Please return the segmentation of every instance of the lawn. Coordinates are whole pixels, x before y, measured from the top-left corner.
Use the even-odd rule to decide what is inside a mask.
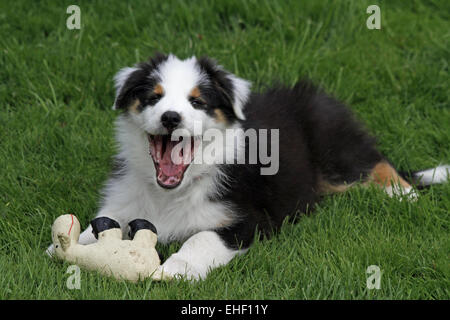
[[[256,91],[276,81],[292,86],[300,77],[308,77],[348,104],[378,139],[379,148],[400,170],[418,170],[450,162],[449,54],[450,42],[450,1],[271,1],[265,0],[241,1],[77,1],[81,11],[81,30],[68,30],[66,8],[74,1],[0,1],[0,299],[450,299],[450,185],[438,185],[420,192],[420,199],[414,203],[389,198],[375,188],[356,188],[347,193],[324,198],[315,212],[294,225],[285,224],[280,233],[271,239],[256,243],[246,255],[236,258],[227,266],[214,270],[205,281],[194,283],[179,281],[157,283],[150,280],[136,284],[121,282],[83,271],[81,275],[81,289],[69,290],[66,285],[68,265],[50,260],[44,253],[51,240],[50,230],[53,219],[64,213],[75,213],[85,228],[98,208],[100,192],[112,166],[111,159],[115,152],[113,123],[118,112],[111,110],[114,97],[112,77],[122,67],[144,60],[156,51],[171,52],[181,57],[208,55],[239,76],[252,81]],[[368,30],[366,7],[377,3],[381,9],[381,30]],[[368,289],[366,268],[376,264],[381,270],[380,289]],[[157,246],[166,257],[181,245]]]

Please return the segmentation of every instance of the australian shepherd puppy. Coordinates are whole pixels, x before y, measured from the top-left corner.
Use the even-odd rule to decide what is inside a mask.
[[[319,197],[326,193],[341,192],[355,185],[377,184],[390,195],[405,199],[416,199],[417,194],[410,184],[427,185],[447,181],[449,165],[432,169],[401,176],[376,148],[375,141],[355,118],[347,107],[307,82],[300,82],[291,88],[279,86],[261,93],[250,93],[250,82],[233,75],[208,58],[191,58],[182,60],[172,55],[158,54],[148,61],[120,70],[115,77],[116,94],[114,108],[122,111],[116,122],[116,135],[119,147],[115,170],[105,187],[103,201],[97,217],[108,217],[118,221],[126,236],[129,222],[137,218],[147,219],[157,228],[159,242],[184,241],[180,250],[169,257],[161,266],[163,272],[173,276],[185,276],[189,279],[203,279],[212,268],[227,264],[235,256],[246,252],[257,234],[267,237],[278,229],[286,218],[293,220],[300,215],[311,211]],[[96,241],[91,226],[81,234],[80,243],[86,244]]]

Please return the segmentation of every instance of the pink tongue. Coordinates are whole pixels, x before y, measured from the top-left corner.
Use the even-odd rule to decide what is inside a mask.
[[[173,162],[171,156],[172,151],[175,145],[179,143],[178,141],[169,141],[171,140],[167,141],[166,149],[160,161],[159,165],[161,169],[165,176],[174,176],[181,172],[183,169],[183,165],[182,163],[178,165]]]

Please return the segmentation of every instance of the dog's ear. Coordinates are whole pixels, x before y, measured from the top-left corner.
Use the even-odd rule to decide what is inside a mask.
[[[245,120],[244,107],[249,97],[250,93],[251,83],[248,81],[240,78],[225,70],[213,60],[207,57],[203,57],[197,60],[202,72],[206,74],[208,78],[216,88],[230,103],[236,117],[241,120]]]
[[[119,109],[120,107],[118,103],[120,93],[121,93],[127,80],[129,79],[132,73],[137,71],[139,69],[135,67],[126,67],[119,70],[119,71],[114,77],[114,81],[116,93],[115,101],[113,107],[113,109]]]
[[[125,109],[133,102],[140,90],[147,90],[151,84],[150,74],[152,74],[153,70],[157,68],[159,64],[168,59],[166,54],[157,53],[146,62],[140,63],[133,67],[126,67],[121,69],[114,77],[114,81],[116,92],[115,102],[112,108],[115,109]]]
[[[145,84],[145,72],[140,65],[134,67],[127,67],[122,69],[115,75],[114,79],[116,91],[116,95],[114,104],[112,109],[126,109],[135,101],[138,91],[137,89],[141,86]]]

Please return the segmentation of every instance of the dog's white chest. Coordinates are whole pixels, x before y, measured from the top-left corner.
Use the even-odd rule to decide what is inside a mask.
[[[154,196],[150,203],[152,208],[147,212],[148,218],[156,227],[158,232],[158,241],[164,243],[176,240],[181,241],[186,239],[197,232],[216,229],[230,224],[232,220],[231,211],[227,204],[220,201],[213,201],[208,198],[206,190],[201,186],[194,187],[185,194],[178,196],[173,196],[169,193],[167,197]]]

